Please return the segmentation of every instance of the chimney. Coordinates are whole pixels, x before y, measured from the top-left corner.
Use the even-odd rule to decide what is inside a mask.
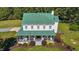
[[[53,10],[51,14],[54,15],[54,11]]]

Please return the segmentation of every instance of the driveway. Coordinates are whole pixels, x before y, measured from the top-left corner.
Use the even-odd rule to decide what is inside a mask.
[[[0,28],[0,32],[4,32],[13,31],[19,32],[17,31],[21,28],[19,27],[14,27],[12,28]]]

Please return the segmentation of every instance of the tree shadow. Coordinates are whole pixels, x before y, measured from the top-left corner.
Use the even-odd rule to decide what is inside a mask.
[[[10,49],[10,47],[14,46],[16,43],[16,38],[12,37],[10,38],[8,38],[4,41],[3,46],[3,51],[9,51]]]

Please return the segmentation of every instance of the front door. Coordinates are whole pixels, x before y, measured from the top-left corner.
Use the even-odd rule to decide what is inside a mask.
[[[35,39],[36,45],[42,45],[42,41],[41,36],[36,36],[36,41]]]
[[[36,36],[36,40],[41,40],[41,36]]]

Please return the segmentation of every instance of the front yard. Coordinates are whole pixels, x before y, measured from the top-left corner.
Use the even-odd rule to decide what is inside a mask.
[[[67,44],[74,48],[76,48],[74,49],[79,51],[79,31],[70,31],[69,28],[70,25],[66,23],[60,23],[59,26],[59,30],[64,33],[61,35],[61,39]]]
[[[47,47],[49,48],[42,46],[35,46],[33,47],[29,47],[31,48],[25,47],[27,48],[23,47],[25,48],[21,47],[23,48],[20,47],[12,49],[12,51],[64,51],[64,49],[62,48],[57,47],[59,48],[55,47],[57,48],[51,48]]]
[[[74,48],[75,48],[76,51],[79,51],[79,31],[70,31],[69,28],[70,25],[67,23],[59,23],[59,27],[58,30],[62,32],[61,37],[62,40],[67,44]],[[11,50],[13,51],[63,51],[63,49],[61,48],[46,48],[42,46],[34,46],[36,47],[29,48],[25,47],[27,48],[15,48]],[[20,26],[21,22],[20,20],[9,20],[5,21],[0,21],[0,28],[14,27],[16,27]],[[15,37],[16,33],[17,32],[0,32],[0,38],[7,39],[5,38]]]

